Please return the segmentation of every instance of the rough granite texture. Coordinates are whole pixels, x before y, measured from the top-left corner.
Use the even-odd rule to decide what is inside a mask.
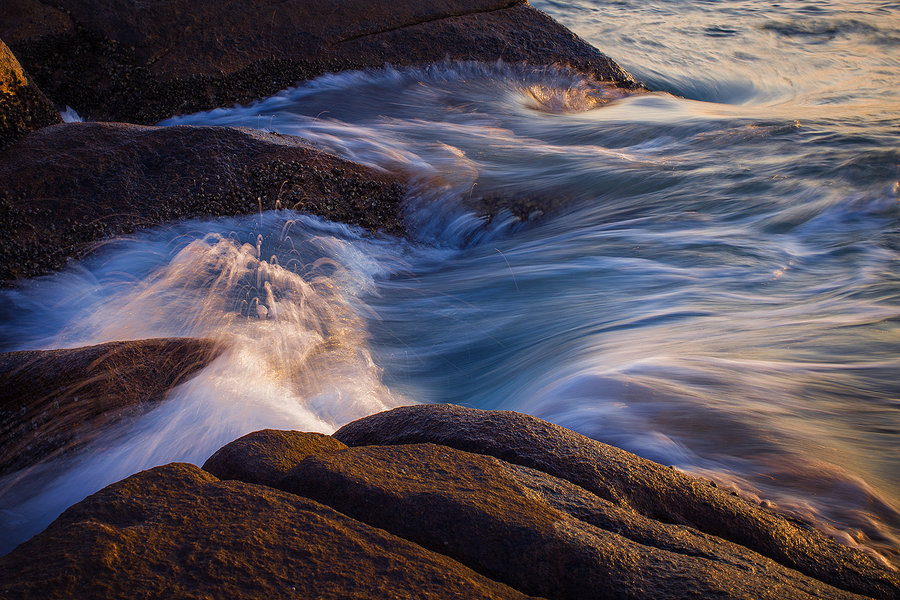
[[[0,150],[35,129],[63,122],[59,112],[30,79],[6,44],[0,38]]]
[[[340,436],[349,439],[348,430],[374,437],[380,420],[388,438],[426,423],[439,436],[456,429],[465,415],[468,433],[454,432],[455,439],[470,438],[475,445],[497,438],[515,452],[530,444],[536,451],[569,447],[569,454],[555,464],[564,477],[490,456],[432,443],[348,446],[327,435],[267,429],[249,434],[217,450],[200,472],[196,467],[174,464],[145,471],[112,485],[69,509],[45,531],[0,560],[0,597],[65,597],[72,595],[107,598],[166,597],[275,597],[295,593],[301,597],[423,597],[430,598],[539,596],[556,599],[681,599],[696,598],[796,600],[864,598],[846,588],[868,586],[875,598],[896,598],[898,590],[894,574],[872,566],[861,553],[828,547],[821,556],[820,576],[805,574],[757,551],[687,525],[649,516],[624,502],[603,497],[566,478],[578,470],[580,435],[524,415],[447,407],[416,406],[375,415],[348,425]],[[664,489],[667,481],[652,474],[660,465],[614,452],[596,456],[600,472],[612,463],[632,472],[631,481],[650,481]],[[679,491],[682,506],[700,502],[707,484],[694,480],[698,488]],[[537,426],[552,428],[546,444],[533,438]],[[845,582],[839,575],[855,568],[858,576]]]
[[[422,65],[445,59],[522,62],[566,65],[593,77],[633,86],[632,78],[606,56],[539,11],[518,0],[407,0],[385,3],[351,0],[287,0],[275,3],[265,0],[168,0],[164,2],[139,3],[116,0],[6,0],[0,15],[0,33],[48,96],[59,105],[69,105],[90,119],[151,124],[169,116],[254,100],[327,72],[395,65]]]
[[[217,355],[215,344],[206,340],[174,338],[115,342],[74,349],[8,352],[0,355],[0,475],[19,470],[44,460],[72,453],[96,438],[114,423],[124,418],[137,416],[162,399],[173,388],[188,379]]]
[[[456,599],[524,599],[523,594],[487,578],[449,558],[348,517],[314,501],[266,487],[234,481],[222,481],[192,465],[174,463],[136,474],[108,487],[67,510],[49,528],[0,559],[0,599],[143,598],[192,599],[225,598],[232,600],[307,598],[327,600],[391,598]]]
[[[517,471],[498,459],[432,444],[369,446],[307,457],[279,483],[279,488],[320,501],[350,516],[444,554],[496,580],[505,583],[525,593],[555,599],[644,599],[717,598],[774,599],[857,598],[854,594],[833,588],[745,550],[732,560],[729,544],[708,540],[714,551],[704,556],[690,545],[678,551],[628,539],[614,523],[608,530],[576,517],[543,499],[544,477],[534,471],[526,484]]]
[[[30,134],[0,154],[0,245],[0,284],[62,268],[68,259],[84,256],[103,240],[176,219],[243,214],[280,207],[307,211],[333,220],[396,234],[404,232],[399,209],[404,193],[397,177],[338,158],[313,148],[300,138],[245,129],[217,127],[157,127],[104,123],[72,123],[45,128]]]
[[[216,451],[204,464],[202,468],[223,480],[236,480],[275,487],[280,480],[293,468],[309,455],[345,450],[347,446],[330,436],[318,433],[265,429],[248,434],[230,443]]]
[[[868,555],[837,543],[816,531],[799,526],[764,508],[727,493],[703,481],[531,416],[510,411],[485,411],[452,405],[418,405],[400,408],[361,419],[343,427],[333,435],[349,446],[430,443],[453,447],[464,451],[494,456],[502,460],[536,469],[569,481],[618,506],[664,523],[685,525],[743,546],[812,577],[844,589],[879,598],[896,598],[900,593],[900,577]]]

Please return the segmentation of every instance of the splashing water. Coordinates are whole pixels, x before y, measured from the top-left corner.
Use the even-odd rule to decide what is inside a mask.
[[[406,175],[412,182],[406,209],[412,239],[374,238],[342,226],[286,212],[166,227],[116,244],[69,272],[1,293],[0,332],[7,349],[48,348],[155,336],[186,335],[220,340],[227,352],[156,409],[84,454],[0,495],[4,529],[23,539],[79,497],[136,470],[176,459],[200,463],[221,444],[262,426],[327,431],[359,416],[410,401],[441,402],[524,411],[779,505],[851,544],[874,547],[895,561],[900,527],[897,445],[900,434],[900,159],[896,146],[900,82],[897,9],[879,2],[832,4],[737,2],[534,2],[613,56],[652,87],[676,93],[627,94],[559,69],[461,63],[324,76],[249,106],[173,118],[166,123],[246,126],[298,135],[346,158]]]
[[[147,467],[177,460],[201,464],[218,448],[241,435],[266,427],[331,433],[342,423],[399,405],[402,400],[384,387],[366,345],[366,328],[357,297],[374,289],[373,277],[396,257],[383,241],[364,239],[350,229],[305,216],[269,212],[259,216],[171,226],[121,242],[81,270],[29,285],[9,294],[20,319],[4,321],[3,339],[16,338],[33,348],[77,347],[106,341],[158,337],[194,337],[214,340],[223,351],[206,369],[171,393],[167,401],[133,423],[125,423],[82,452],[58,479],[58,471],[42,467],[10,475],[0,482],[0,523],[5,531],[4,544],[15,544],[35,533],[63,509],[93,491]]]

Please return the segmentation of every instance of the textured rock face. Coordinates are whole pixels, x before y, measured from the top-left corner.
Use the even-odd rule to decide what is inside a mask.
[[[813,580],[760,556],[713,538],[706,539],[705,555],[685,538],[681,550],[657,548],[652,538],[644,537],[644,544],[631,539],[614,525],[608,529],[586,522],[592,510],[583,505],[580,519],[563,510],[563,501],[578,505],[577,495],[566,498],[576,487],[535,472],[521,473],[499,460],[432,444],[357,447],[343,452],[308,457],[286,476],[278,487],[329,505],[346,514],[451,557],[476,570],[528,594],[560,599],[667,598],[850,598],[854,595]],[[614,508],[596,499],[605,508]]]
[[[146,340],[110,343],[75,349],[11,352],[0,355],[0,475],[21,469],[45,459],[73,451],[93,440],[113,421],[136,415],[164,397],[169,390],[186,380],[216,356],[215,346],[210,341],[191,339],[151,339]]]
[[[0,150],[35,129],[62,122],[61,116],[54,106],[30,80],[6,44],[0,39]]]
[[[70,105],[92,119],[152,123],[171,115],[253,100],[329,71],[398,65],[424,64],[444,59],[525,61],[537,64],[565,64],[596,77],[630,84],[631,78],[610,59],[552,20],[518,0],[462,0],[381,2],[288,0],[276,3],[259,0],[171,0],[166,2],[134,3],[117,0],[7,0],[11,7],[0,14],[0,32],[46,92],[57,103]]]
[[[213,454],[204,464],[202,468],[223,480],[236,480],[275,487],[285,475],[305,458],[314,454],[325,453],[344,450],[348,447],[331,436],[322,434],[267,429],[248,434],[228,444]]]
[[[896,598],[900,592],[896,574],[872,564],[867,556],[823,539],[818,576],[807,575],[774,557],[685,525],[649,516],[626,501],[634,497],[621,478],[607,482],[621,493],[609,499],[568,478],[579,471],[579,444],[594,444],[572,432],[524,415],[447,407],[417,406],[376,415],[346,426],[339,436],[353,443],[377,437],[381,422],[385,439],[424,434],[417,428],[424,425],[446,441],[470,438],[472,445],[504,444],[515,457],[526,447],[558,457],[554,467],[563,477],[484,454],[433,443],[348,446],[326,435],[266,429],[240,438],[216,452],[201,470],[189,465],[173,464],[140,473],[107,488],[66,511],[48,529],[0,560],[0,598],[98,597],[102,598],[173,597],[462,598],[519,598],[531,595],[557,599],[841,599],[871,597]],[[642,486],[659,466],[613,449],[595,457],[599,473],[610,467],[629,472],[635,494],[651,495]],[[682,504],[691,505],[701,493],[680,490]],[[663,491],[674,483],[661,475],[651,481]],[[550,435],[544,440],[534,438],[540,430]],[[208,472],[238,481],[221,481]]]
[[[900,591],[900,578],[866,555],[836,543],[817,532],[799,527],[771,512],[681,473],[528,415],[504,411],[484,411],[449,405],[421,405],[400,408],[352,422],[335,433],[335,437],[350,446],[425,443],[439,444],[470,452],[491,455],[511,463],[530,467],[566,480],[623,509],[630,510],[660,522],[686,525],[743,546],[817,579],[845,589],[881,598],[894,598]]]
[[[232,599],[289,598],[353,599],[394,598],[522,599],[524,595],[491,580],[446,557],[350,518],[316,502],[269,488],[232,481],[222,482],[194,466],[177,463],[139,473],[105,489],[66,511],[45,531],[0,560],[0,598],[228,598]]]
[[[314,149],[298,138],[235,128],[169,127],[165,128],[103,123],[73,123],[43,129],[31,134],[0,155],[0,240],[0,283],[35,275],[63,267],[67,258],[83,256],[100,240],[171,220],[191,217],[243,214],[280,207],[301,209],[334,220],[393,233],[403,232],[398,208],[404,194],[396,178]]]

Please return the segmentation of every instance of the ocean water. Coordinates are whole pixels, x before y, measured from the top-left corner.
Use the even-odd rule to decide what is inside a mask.
[[[0,480],[0,553],[38,531],[70,503],[135,471],[178,459],[200,464],[221,445],[256,428],[275,427],[329,432],[355,418],[402,404],[438,401],[527,412],[737,490],[748,498],[769,501],[849,544],[858,544],[896,562],[900,540],[900,9],[895,2],[541,1],[532,2],[618,61],[653,92],[628,94],[560,69],[500,64],[446,63],[419,69],[386,69],[326,76],[251,105],[173,118],[163,124],[234,125],[299,135],[346,158],[406,175],[412,184],[405,208],[410,234],[406,240],[371,234],[288,210],[166,226],[117,241],[68,271],[0,292],[1,350],[70,347],[119,339],[182,335],[217,338],[228,350],[145,418],[124,424],[76,457]],[[492,216],[478,218],[473,210],[488,205]]]

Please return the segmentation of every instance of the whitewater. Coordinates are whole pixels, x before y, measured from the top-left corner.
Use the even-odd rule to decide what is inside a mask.
[[[226,349],[215,361],[148,414],[116,428],[78,456],[0,479],[0,552],[7,552],[85,496],[138,470],[177,460],[200,464],[219,447],[245,433],[267,427],[330,432],[353,419],[407,403],[438,402],[526,412],[693,474],[802,518],[846,543],[872,549],[896,562],[900,539],[900,149],[900,9],[893,2],[736,2],[541,0],[532,3],[614,58],[652,92],[626,92],[559,68],[463,63],[326,75],[253,104],[170,118],[162,124],[229,125],[297,135],[344,158],[403,175],[410,183],[404,209],[409,237],[375,235],[270,203],[256,215],[172,224],[116,240],[65,271],[0,292],[1,351],[74,347],[116,340],[185,336],[215,339]]]

